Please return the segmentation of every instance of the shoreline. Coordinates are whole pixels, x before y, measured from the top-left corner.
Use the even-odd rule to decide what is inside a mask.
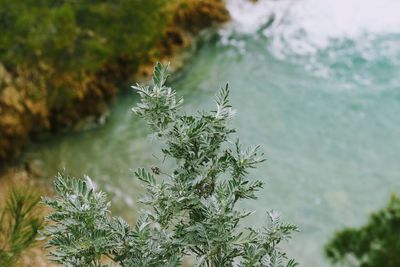
[[[229,14],[222,0],[198,0],[191,2],[196,4],[190,12],[197,12],[196,10],[205,6],[205,10],[199,11],[196,18],[208,20],[206,24],[201,24],[193,29],[185,28],[185,18],[194,18],[193,14],[182,13],[179,7],[179,3],[185,3],[189,0],[177,0],[175,6],[178,18],[172,18],[157,46],[156,50],[149,51],[149,60],[138,65],[134,71],[126,69],[128,62],[121,60],[119,65],[106,65],[98,73],[89,75],[91,82],[95,85],[91,89],[83,90],[84,94],[79,95],[61,108],[50,109],[40,100],[35,103],[26,98],[26,92],[15,86],[15,77],[3,67],[0,61],[0,86],[5,85],[4,89],[0,90],[0,137],[0,186],[0,204],[5,204],[4,198],[12,187],[26,186],[33,189],[41,195],[53,195],[52,186],[45,184],[42,178],[45,175],[41,169],[41,163],[34,159],[24,160],[21,156],[26,147],[38,140],[42,141],[57,135],[62,135],[69,132],[79,132],[92,125],[99,125],[106,123],[109,106],[116,98],[121,89],[117,89],[120,83],[130,83],[147,81],[152,74],[153,67],[156,61],[166,62],[173,61],[171,68],[173,72],[179,71],[190,57],[190,50],[195,49],[196,43],[201,36],[203,31],[229,21]],[[48,261],[42,242],[24,252],[20,259],[19,266],[34,266],[51,267],[55,265]],[[210,9],[216,2],[219,8],[224,8],[216,12],[223,12],[216,16],[204,17],[204,12]],[[151,56],[163,51],[158,57]],[[51,112],[57,116],[51,118]],[[225,11],[226,17],[221,16]],[[28,100],[28,105],[23,101]]]
[[[101,124],[106,120],[109,104],[113,101],[120,90],[118,88],[121,83],[142,81],[151,76],[153,67],[156,61],[166,62],[174,60],[173,69],[179,69],[185,62],[184,53],[196,42],[196,38],[203,30],[228,21],[230,17],[223,0],[198,0],[194,1],[182,0],[176,0],[163,11],[170,14],[164,30],[155,47],[147,52],[144,62],[136,62],[120,56],[113,62],[104,62],[99,70],[93,73],[84,73],[85,80],[81,81],[76,77],[64,77],[68,80],[66,84],[61,86],[72,86],[65,99],[53,100],[63,96],[63,90],[47,89],[49,85],[45,85],[38,89],[34,83],[35,79],[42,79],[40,71],[31,70],[32,73],[26,73],[10,72],[0,63],[0,84],[3,88],[0,92],[0,172],[4,172],[8,167],[18,165],[18,159],[25,147],[36,140],[42,140],[51,135],[82,130],[87,124]],[[39,90],[39,96],[32,100],[30,94],[32,90]],[[53,105],[46,102],[51,100],[60,105]],[[59,79],[53,72],[52,77],[62,81],[63,77]],[[50,66],[37,66],[45,69]],[[73,87],[74,83],[77,87]]]

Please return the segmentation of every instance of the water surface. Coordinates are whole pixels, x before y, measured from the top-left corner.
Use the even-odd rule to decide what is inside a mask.
[[[287,246],[288,252],[306,267],[329,266],[322,254],[322,247],[335,231],[346,226],[358,226],[365,222],[369,213],[385,204],[391,192],[400,192],[400,18],[396,13],[400,6],[397,1],[319,1],[314,0],[294,1],[260,1],[255,5],[237,0],[228,2],[234,20],[213,38],[203,41],[184,69],[177,74],[171,84],[184,98],[187,112],[212,107],[211,99],[218,88],[229,81],[233,106],[237,109],[237,115],[233,123],[244,144],[260,144],[268,160],[250,175],[267,182],[257,201],[246,202],[241,205],[258,211],[248,223],[262,226],[266,209],[278,209],[283,215],[284,219],[298,225],[302,229]],[[28,152],[27,157],[41,158],[50,177],[63,168],[76,176],[89,175],[112,197],[114,211],[133,222],[139,208],[136,200],[142,191],[139,183],[133,178],[132,171],[141,166],[149,166],[160,163],[159,144],[151,137],[144,123],[129,112],[137,97],[126,87],[126,93],[112,105],[110,117],[106,125],[79,133],[56,138],[37,145]]]

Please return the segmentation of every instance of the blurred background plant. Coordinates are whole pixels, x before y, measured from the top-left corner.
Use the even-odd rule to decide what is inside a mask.
[[[28,191],[26,188],[21,187],[11,189],[4,207],[1,207],[0,216],[0,266],[7,267],[12,266],[16,266],[22,253],[27,249],[35,245],[35,240],[38,234],[38,231],[42,228],[44,223],[42,217],[44,216],[38,206],[40,198],[37,194]]]
[[[348,228],[338,232],[336,234],[325,247],[325,253],[332,263],[342,266],[343,264],[350,267],[400,267],[400,199],[397,195],[393,195],[390,200],[388,206],[371,215],[367,224],[359,228]]]

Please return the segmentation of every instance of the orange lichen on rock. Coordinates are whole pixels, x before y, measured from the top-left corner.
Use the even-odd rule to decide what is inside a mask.
[[[56,132],[66,129],[75,129],[85,121],[101,117],[107,109],[109,103],[117,93],[116,82],[132,79],[146,78],[151,75],[154,63],[158,61],[168,61],[180,51],[190,46],[192,35],[215,24],[227,21],[230,17],[223,0],[174,0],[169,3],[164,11],[167,22],[163,33],[154,49],[145,52],[140,62],[125,55],[116,55],[110,62],[105,61],[100,69],[95,71],[63,69],[57,67],[57,62],[39,60],[35,66],[19,65],[11,70],[6,68],[0,63],[0,165],[20,153],[22,147],[38,135],[47,132]]]
[[[91,115],[99,116],[105,112],[107,108],[107,103],[113,98],[116,93],[115,86],[93,75],[78,77],[73,73],[60,73],[58,75],[50,69],[43,71],[36,69],[20,68],[12,75],[0,64],[0,162],[4,162],[19,154],[23,146],[29,142],[30,138],[49,130],[54,132],[67,128],[72,127],[80,120],[86,116]]]
[[[159,61],[167,62],[180,51],[190,47],[193,35],[203,30],[230,20],[230,15],[223,0],[179,0],[175,1],[172,1],[165,12],[169,14],[168,21],[165,31],[156,48],[149,52],[149,60],[139,66],[135,76],[136,79],[148,78],[152,75],[153,67],[156,62]]]
[[[181,0],[177,2],[175,10],[173,17],[173,24],[177,26],[177,27],[181,27],[190,32],[195,33],[201,30],[212,26],[218,23],[222,23],[228,21],[230,17],[229,13],[226,8],[223,0],[197,0],[195,1]]]

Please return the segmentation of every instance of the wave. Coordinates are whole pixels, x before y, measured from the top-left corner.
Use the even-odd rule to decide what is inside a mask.
[[[400,17],[397,13],[400,9],[400,1],[393,0],[260,0],[254,3],[247,0],[229,0],[227,5],[232,17],[233,23],[221,31],[221,43],[238,47],[241,52],[245,52],[245,42],[239,36],[265,38],[268,51],[277,59],[293,61],[302,65],[314,74],[323,77],[333,77],[363,84],[369,84],[374,80],[373,73],[378,67],[391,68],[400,66]]]

